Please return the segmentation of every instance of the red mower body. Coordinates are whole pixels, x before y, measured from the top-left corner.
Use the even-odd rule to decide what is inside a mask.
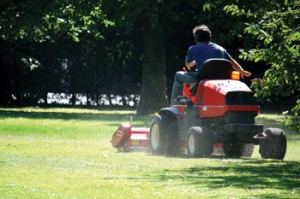
[[[150,128],[135,128],[131,125],[121,125],[113,135],[112,140],[113,147],[116,147],[120,151],[130,151],[136,149],[149,149],[153,154],[164,155],[177,155],[184,148],[189,157],[210,157],[216,153],[220,154],[220,149],[226,157],[251,157],[255,145],[260,145],[260,153],[263,158],[283,159],[286,152],[286,138],[285,134],[281,129],[269,128],[264,131],[263,124],[255,124],[255,118],[258,114],[261,108],[256,103],[253,92],[245,83],[231,79],[232,67],[229,61],[220,59],[214,59],[205,61],[201,74],[201,81],[197,84],[196,92],[186,84],[184,84],[183,95],[179,97],[174,105],[159,110],[159,115],[154,118]]]
[[[223,116],[229,111],[246,111],[255,112],[257,115],[261,107],[254,105],[248,105],[253,103],[253,96],[248,96],[252,94],[252,92],[248,86],[242,82],[235,80],[231,80],[204,80],[199,83],[197,92],[195,97],[191,99],[194,104],[198,108],[199,112],[199,118],[206,118]],[[232,98],[237,97],[241,98],[241,95],[245,95],[244,101],[249,101],[242,104],[232,103],[228,103],[229,99],[228,100],[230,94]],[[179,105],[174,106],[184,114],[185,109],[184,106]],[[186,91],[187,96],[191,95]],[[187,90],[190,88],[183,88]],[[252,102],[249,103],[250,99]]]

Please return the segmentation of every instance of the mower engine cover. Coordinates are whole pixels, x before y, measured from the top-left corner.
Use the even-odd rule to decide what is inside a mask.
[[[198,89],[196,95],[196,99],[195,104],[198,105],[213,105],[217,106],[224,105],[228,105],[226,102],[226,97],[230,92],[239,93],[246,93],[247,96],[253,95],[251,90],[250,89],[245,83],[235,80],[204,80],[199,83]],[[254,101],[250,103],[254,104]]]

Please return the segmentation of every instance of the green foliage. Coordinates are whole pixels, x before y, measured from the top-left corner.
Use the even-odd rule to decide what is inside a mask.
[[[251,6],[247,7],[239,5],[229,5],[224,8],[226,12],[239,17],[244,17],[245,28],[244,30],[247,34],[256,39],[256,42],[251,49],[240,49],[240,58],[246,60],[257,62],[266,62],[271,68],[265,72],[263,79],[253,84],[257,98],[270,98],[275,96],[286,97],[293,95],[299,95],[300,91],[300,64],[299,60],[300,54],[300,28],[299,24],[300,8],[300,2],[297,0],[276,2],[269,0],[265,0],[255,6]],[[299,130],[300,119],[298,124],[294,124],[298,120],[294,120],[286,124],[291,124],[297,129]],[[295,106],[293,112],[295,113],[300,111],[299,106]]]
[[[100,93],[108,95],[112,94],[119,95],[136,94],[137,90],[131,91],[137,86],[132,84],[140,81],[140,76],[136,75],[130,79],[130,75],[140,71],[132,67],[140,64],[139,56],[135,56],[137,51],[128,40],[124,35],[116,35],[113,23],[106,15],[103,10],[102,0],[91,1],[79,0],[71,0],[43,2],[35,0],[27,1],[6,1],[0,3],[0,62],[3,67],[0,72],[1,82],[0,89],[2,93],[0,97],[0,103],[36,103],[41,98],[45,100],[48,92],[81,93],[87,93],[90,99],[98,104]],[[4,87],[6,91],[6,98],[3,94]],[[120,86],[119,82],[127,82]],[[12,99],[12,95],[16,96],[16,100]],[[27,98],[32,98],[29,102]]]
[[[16,1],[2,0],[0,4],[0,64],[5,66],[0,72],[0,88],[7,97],[0,101],[11,102],[11,95],[19,96],[25,95],[38,99],[49,92],[84,92],[89,95],[110,94],[138,93],[140,89],[142,64],[146,47],[144,37],[145,31],[163,32],[159,36],[164,38],[155,42],[148,42],[157,50],[160,43],[165,49],[166,70],[169,92],[175,71],[180,70],[184,62],[187,47],[193,43],[191,30],[195,25],[205,23],[210,27],[213,33],[213,41],[222,45],[235,57],[239,48],[243,48],[241,58],[257,62],[265,61],[272,67],[262,82],[267,86],[256,85],[258,96],[271,96],[275,95],[287,96],[298,93],[299,83],[299,66],[296,59],[299,54],[298,2],[294,1],[275,2],[270,0],[234,1],[235,4],[228,5],[228,1],[222,0],[212,0],[200,1],[196,0],[180,1],[176,0],[166,1],[138,0],[134,1],[124,0],[55,0],[50,2],[37,0],[20,0]],[[155,67],[164,68],[150,62],[151,73]],[[244,28],[250,39],[241,33]],[[283,79],[280,74],[285,74],[289,79]],[[163,90],[161,83],[158,88],[152,90]],[[252,35],[258,39],[253,43]],[[161,76],[165,75],[160,71]]]
[[[78,43],[81,35],[85,34],[90,35],[98,39],[102,39],[103,37],[102,32],[104,28],[114,24],[107,19],[101,8],[102,4],[102,0],[94,1],[87,1],[83,0],[73,1],[56,1],[46,2],[35,0],[30,1],[18,1],[17,3],[13,2],[8,3],[1,7],[0,18],[0,35],[3,40],[31,40],[39,42],[51,41],[53,42],[60,38],[69,38]]]
[[[300,111],[299,113],[300,107],[300,100],[297,100],[297,103],[295,107],[293,107],[291,111],[292,111],[293,116],[286,115],[284,119],[283,124],[284,124],[292,129],[294,129],[296,131],[300,132]]]

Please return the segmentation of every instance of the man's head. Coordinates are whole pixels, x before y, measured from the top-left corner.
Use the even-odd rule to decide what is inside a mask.
[[[205,25],[198,25],[200,26],[196,26],[193,30],[193,34],[195,42],[210,42],[211,38],[211,32],[207,26]]]

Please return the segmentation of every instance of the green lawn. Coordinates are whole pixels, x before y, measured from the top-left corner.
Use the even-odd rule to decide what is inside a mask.
[[[153,116],[137,117],[133,111],[107,111],[87,109],[35,108],[20,108],[14,109],[0,108],[0,198],[300,198],[300,136],[284,128],[288,135],[288,148],[286,157],[284,161],[264,160],[260,158],[257,146],[252,158],[246,159],[228,159],[224,158],[206,159],[188,159],[184,157],[171,157],[154,156],[148,153],[139,152],[125,153],[118,153],[110,144],[111,135],[122,122],[128,122],[131,115],[133,117],[135,126],[144,126],[149,127]],[[267,126],[280,127],[280,115],[272,115],[262,114],[257,119],[259,123],[263,123]]]

